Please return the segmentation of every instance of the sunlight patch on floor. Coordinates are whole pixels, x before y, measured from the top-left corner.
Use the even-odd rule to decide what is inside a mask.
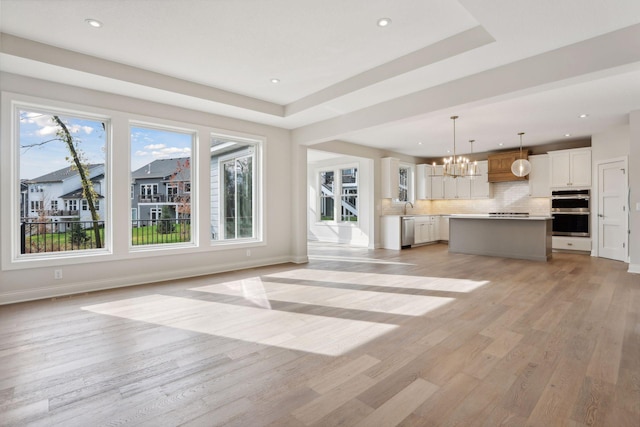
[[[452,302],[454,298],[414,295],[346,289],[330,287],[313,287],[301,285],[272,282],[263,282],[257,277],[252,279],[233,281],[189,289],[195,291],[242,297],[264,308],[270,307],[269,300],[333,307],[354,310],[360,310],[412,316],[420,316]]]
[[[379,264],[390,265],[404,265],[411,266],[416,265],[409,263],[383,260],[360,257],[344,256],[337,256],[309,255],[309,260],[326,261],[346,262],[357,263]]]
[[[274,273],[263,276],[269,278],[276,278],[290,279],[304,281],[313,281],[328,282],[366,286],[372,286],[440,291],[466,293],[471,292],[489,283],[488,281],[482,281],[442,277],[434,277],[369,273],[365,273],[331,270],[305,269],[298,269],[278,273]]]
[[[86,311],[169,327],[250,342],[313,353],[334,356],[342,355],[379,337],[397,328],[397,325],[270,310],[257,307],[249,307],[161,295],[151,295],[82,307]]]

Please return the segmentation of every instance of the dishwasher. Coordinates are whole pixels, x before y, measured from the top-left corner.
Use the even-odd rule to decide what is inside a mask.
[[[411,247],[414,243],[414,217],[402,217],[401,226],[401,248]]]

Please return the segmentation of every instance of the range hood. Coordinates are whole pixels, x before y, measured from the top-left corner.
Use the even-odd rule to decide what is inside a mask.
[[[488,182],[495,182],[518,181],[524,181],[528,180],[528,176],[520,177],[515,176],[511,171],[511,166],[514,161],[520,159],[520,150],[516,151],[504,152],[488,156]],[[528,159],[529,150],[522,150],[522,159]]]

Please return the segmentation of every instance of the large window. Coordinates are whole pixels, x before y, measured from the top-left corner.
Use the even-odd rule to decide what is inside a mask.
[[[258,202],[259,198],[258,173],[260,142],[218,135],[214,135],[210,144],[211,161],[210,165],[211,187],[211,236],[213,240],[221,241],[248,240],[260,240]]]
[[[19,251],[18,256],[40,257],[80,250],[89,251],[101,250],[107,246],[105,228],[108,224],[107,210],[98,201],[110,198],[105,183],[107,170],[106,164],[108,121],[88,115],[72,114],[45,108],[19,107],[15,111],[18,116],[19,130],[17,134],[19,176],[21,181],[14,184],[19,187],[26,185],[29,190],[22,193],[29,208],[28,212],[16,212],[19,216],[18,227]],[[65,210],[58,210],[59,201],[63,201]],[[78,210],[81,202],[83,209]]]
[[[192,201],[190,196],[191,174],[191,155],[193,148],[194,136],[193,132],[172,130],[159,127],[132,126],[130,135],[131,153],[131,184],[133,188],[131,228],[131,246],[139,246],[177,244],[194,241],[191,231],[192,219]]]
[[[319,184],[319,221],[335,221],[337,217],[342,222],[358,222],[358,169],[354,167],[331,170],[323,170],[318,172]],[[339,190],[338,194],[335,193]]]

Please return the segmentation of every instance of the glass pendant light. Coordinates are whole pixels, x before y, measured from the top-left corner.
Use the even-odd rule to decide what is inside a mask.
[[[471,163],[472,162],[469,162],[467,168],[468,176],[472,178],[479,175],[477,160],[476,160]],[[476,141],[472,139],[473,140],[469,140],[470,146],[471,146],[470,153],[471,158],[473,155],[473,143]]]
[[[523,177],[527,175],[531,172],[531,164],[527,159],[523,159],[522,152],[522,135],[524,135],[524,132],[517,133],[520,137],[520,158],[514,161],[511,166],[511,170],[514,175],[518,177]]]

